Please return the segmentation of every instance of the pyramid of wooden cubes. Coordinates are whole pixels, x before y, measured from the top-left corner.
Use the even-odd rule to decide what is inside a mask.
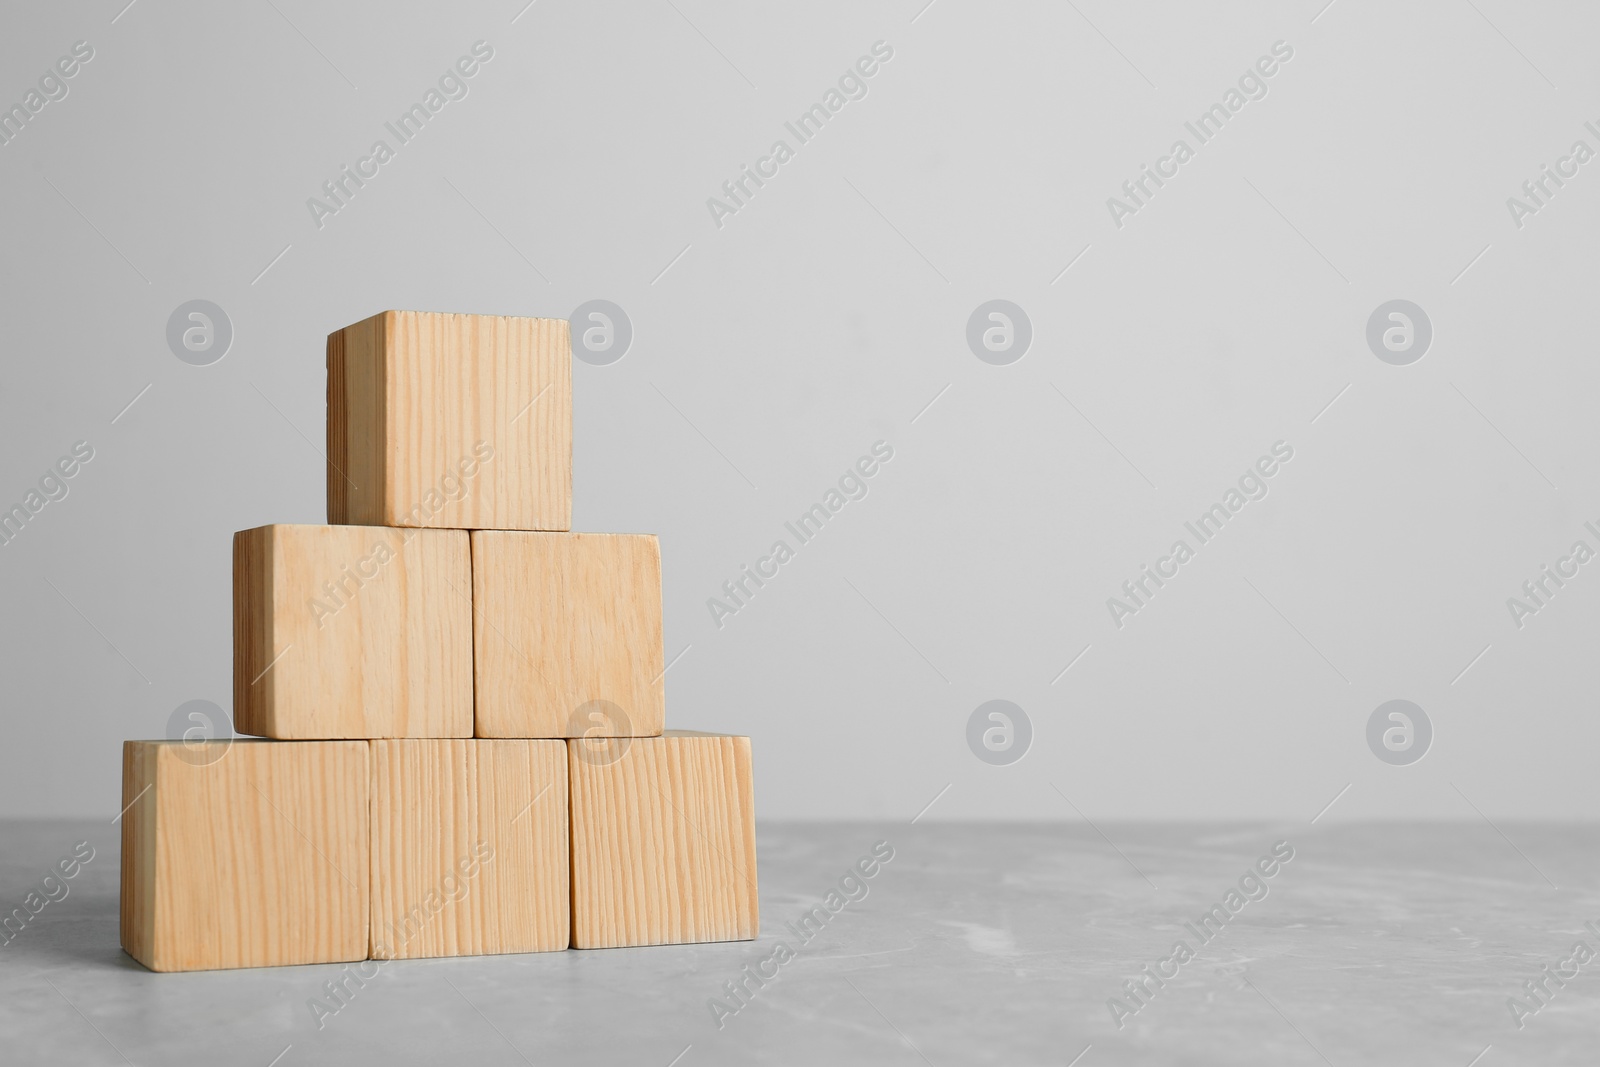
[[[121,936],[125,951],[154,971],[168,971],[744,940],[757,936],[756,866],[749,738],[665,729],[660,550],[654,535],[571,532],[572,379],[568,324],[563,320],[389,311],[343,329],[327,339],[328,525],[270,525],[234,535],[234,715],[239,741],[128,741],[124,747]]]

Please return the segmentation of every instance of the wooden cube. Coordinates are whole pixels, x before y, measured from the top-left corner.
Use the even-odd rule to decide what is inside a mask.
[[[475,731],[478,737],[650,736],[662,733],[664,712],[662,612],[659,543],[652,535],[472,531],[476,708]]]
[[[124,747],[120,929],[123,949],[152,971],[178,971],[356,961],[366,958],[368,946],[368,744],[360,741],[283,742],[242,739],[231,742],[128,741]]]
[[[417,312],[387,311],[329,335],[327,346],[328,522],[411,527],[568,530],[571,522],[572,397],[569,328],[566,320]]]
[[[575,949],[754,939],[759,934],[751,759],[749,738],[673,730],[653,738],[578,739],[567,742],[571,785],[572,881],[572,944]]]
[[[372,741],[371,958],[386,959],[565,950],[569,945],[570,886],[568,878],[568,786],[565,744],[558,740],[403,740]]]
[[[236,533],[234,543],[234,723],[240,732],[284,739],[471,736],[473,712],[470,549],[466,532],[450,530],[404,530],[362,526],[272,525]]]

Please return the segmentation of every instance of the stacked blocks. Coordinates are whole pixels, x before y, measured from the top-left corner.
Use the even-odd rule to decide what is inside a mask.
[[[473,732],[473,684],[472,577],[468,533],[455,530],[405,530],[357,526],[274,525],[238,532],[234,537],[234,716],[240,732],[281,739],[428,737],[471,737]]]
[[[589,741],[569,742],[572,806],[573,947],[590,948],[753,939],[758,934],[750,750],[748,738],[673,730],[660,736],[618,739],[599,746]]]
[[[465,529],[566,531],[571,523],[572,390],[569,324],[561,320],[388,311],[332,334],[327,345],[328,514],[330,523]]]
[[[475,731],[478,737],[655,736],[663,731],[664,709],[660,551],[656,538],[649,535],[475,531],[471,535],[473,587],[476,706]],[[525,653],[525,648],[548,652],[537,659]]]
[[[565,743],[559,740],[402,740],[373,741],[371,811],[371,958],[379,959],[560,950],[569,945],[568,787]]]
[[[240,740],[223,753],[214,750],[227,742],[130,741],[124,747],[121,913],[122,947],[152,970],[171,971],[362,960],[365,956],[370,900],[368,872],[369,745],[361,741],[281,742]]]
[[[156,972],[754,939],[758,925],[749,738],[665,729],[660,548],[653,535],[570,533],[572,392],[568,323],[557,320],[388,311],[337,332],[328,338],[328,526],[269,525],[234,535],[234,711],[237,730],[269,740],[126,742],[123,773],[122,946]]]

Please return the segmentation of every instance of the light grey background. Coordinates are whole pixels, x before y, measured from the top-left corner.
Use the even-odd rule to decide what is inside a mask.
[[[1505,202],[1600,119],[1593,10],[1577,3],[1109,3],[736,5],[680,0],[590,6],[561,1],[327,6],[292,0],[229,5],[118,1],[7,8],[0,40],[0,103],[11,104],[80,39],[96,56],[0,155],[5,217],[0,503],[9,508],[80,438],[96,457],[0,556],[6,745],[0,746],[0,811],[9,816],[114,814],[122,739],[161,736],[173,708],[196,697],[230,705],[230,533],[267,522],[324,522],[324,336],[385,307],[562,316],[589,299],[615,300],[634,322],[632,351],[608,368],[575,364],[575,529],[659,532],[664,574],[669,725],[752,734],[761,818],[912,818],[997,818],[1310,818],[1340,794],[1325,818],[1594,818],[1596,562],[1519,630],[1505,602],[1598,519],[1592,292],[1600,161],[1590,164],[1519,230]],[[1280,439],[1295,459],[1120,631],[1105,602]],[[879,439],[895,459],[721,630],[705,604]],[[321,230],[305,204],[481,38],[495,58]],[[881,39],[895,56],[736,216],[715,227],[705,203]],[[1280,39],[1295,57],[1120,230],[1105,204]],[[222,305],[236,330],[230,354],[209,368],[180,363],[163,337],[171,310],[196,297]],[[1368,715],[1395,697],[1416,701],[1433,720],[1433,750],[1411,767],[1383,764],[1366,746]],[[1010,367],[980,363],[964,340],[968,315],[989,299],[1013,300],[1032,318],[1032,350]],[[1391,367],[1366,348],[1368,314],[1397,297],[1427,310],[1435,340],[1420,363]],[[991,767],[967,749],[967,717],[987,699],[1016,701],[1034,725],[1026,759]]]

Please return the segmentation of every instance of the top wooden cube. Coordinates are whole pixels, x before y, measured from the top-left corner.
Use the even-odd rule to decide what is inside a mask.
[[[438,313],[387,311],[329,335],[327,346],[328,521],[332,524],[547,531],[567,531],[571,524],[572,397],[569,328],[566,320]]]

